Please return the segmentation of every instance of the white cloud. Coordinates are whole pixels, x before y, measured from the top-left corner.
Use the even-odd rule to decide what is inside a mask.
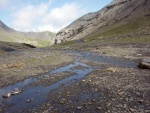
[[[33,28],[35,24],[38,24],[39,18],[45,15],[46,14],[44,14],[47,9],[47,5],[45,4],[41,4],[38,6],[34,6],[30,5],[21,9],[18,11],[14,13],[13,12],[12,18],[13,16],[13,26],[18,29],[21,30],[25,30],[23,31],[29,30]]]
[[[52,1],[53,0],[49,0],[49,3],[42,3],[38,5],[34,6],[35,5],[29,5],[20,9],[12,14],[13,22],[13,27],[19,30],[26,31],[51,31],[56,32],[70,23],[77,18],[83,14],[83,9],[80,8],[80,6],[74,3],[68,4],[64,4],[63,6],[51,9],[50,11],[49,6]]]
[[[11,1],[12,0],[0,0],[0,7],[2,8],[7,6]]]

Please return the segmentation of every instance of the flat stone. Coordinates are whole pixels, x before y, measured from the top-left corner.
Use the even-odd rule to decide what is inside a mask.
[[[92,102],[95,102],[96,100],[97,99],[92,99]]]
[[[3,98],[8,98],[12,95],[10,93],[6,93],[8,94],[3,95]]]
[[[146,58],[141,61],[145,62],[150,63],[150,58]]]
[[[11,91],[11,95],[16,95],[20,93],[21,92],[15,91]]]
[[[98,110],[99,110],[103,109],[100,107],[95,108]]]
[[[142,59],[139,64],[138,67],[141,68],[146,69],[150,69],[150,58],[144,58],[146,59]]]
[[[29,103],[34,99],[32,97],[31,99],[29,99],[24,102]]]
[[[130,107],[129,111],[133,112],[137,111],[135,109],[131,108]]]
[[[34,99],[32,97],[31,99],[29,99],[24,102],[29,103]]]
[[[117,69],[113,67],[110,67],[105,70],[110,71],[114,73],[118,70]]]
[[[139,103],[143,103],[145,101],[141,99],[138,100]]]
[[[66,99],[62,99],[61,101],[60,99],[60,104],[65,104],[66,103]]]
[[[14,90],[10,92],[12,96],[13,95],[16,95],[22,93],[20,92],[22,91],[17,88],[14,89]]]
[[[78,106],[77,109],[80,109],[78,110],[82,109],[82,106]]]

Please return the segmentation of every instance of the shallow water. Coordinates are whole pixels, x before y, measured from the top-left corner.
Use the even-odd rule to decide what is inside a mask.
[[[71,73],[75,73],[66,78],[59,81],[47,87],[43,86],[39,86],[33,87],[28,85],[30,84],[37,80],[39,78],[31,78],[19,83],[9,86],[5,88],[0,89],[0,103],[1,107],[0,107],[2,110],[4,106],[12,106],[5,112],[14,112],[24,109],[32,109],[38,105],[41,104],[47,100],[47,98],[46,94],[51,93],[49,92],[56,90],[54,91],[59,91],[63,89],[63,87],[65,87],[80,79],[92,71],[93,69],[89,66],[85,64],[77,62],[74,63],[69,65],[68,65],[58,69],[52,71],[48,73],[49,77],[52,73],[53,74],[61,72],[66,72],[66,71]],[[12,96],[10,98],[6,99],[2,98],[2,95],[12,91],[14,88],[18,88],[21,89],[23,87],[25,87],[25,88],[21,94]],[[85,68],[83,69],[73,69],[71,68],[75,67],[78,66],[82,66]],[[30,99],[32,98],[34,99],[32,102],[28,103],[24,102],[29,99]],[[61,85],[64,84],[63,86]],[[26,87],[24,86],[28,86]],[[4,103],[6,104],[3,104]]]
[[[96,53],[84,52],[69,51],[70,54],[76,57],[76,61],[73,63],[68,65],[54,70],[48,73],[47,75],[51,76],[53,74],[62,72],[66,72],[66,71],[70,73],[71,74],[67,77],[49,86],[41,86],[43,85],[35,86],[31,86],[30,84],[36,81],[39,78],[33,78],[27,79],[23,81],[10,86],[6,87],[0,89],[0,109],[1,109],[6,112],[16,113],[16,112],[21,110],[32,109],[43,103],[47,101],[47,97],[46,95],[51,92],[56,92],[62,90],[63,90],[63,88],[79,80],[90,73],[93,69],[93,67],[92,67],[80,62],[80,60],[86,59],[94,62],[100,62],[105,64],[109,64],[115,66],[119,66],[133,68],[137,66],[137,64],[128,60],[129,59],[120,59],[112,57],[106,57],[97,55]],[[18,95],[11,96],[10,98],[6,99],[2,98],[2,94],[3,95],[12,91],[15,88],[23,89],[22,93]],[[26,103],[25,101],[32,98],[34,99],[29,103]],[[82,95],[82,98],[88,98],[86,97],[90,95]],[[78,66],[82,66],[84,68],[74,68]],[[3,109],[7,106],[11,106],[5,110]],[[40,78],[44,77],[44,75],[41,75]]]
[[[129,68],[136,68],[138,64],[135,62],[128,60],[130,59],[118,58],[109,56],[105,56],[99,55],[95,53],[91,52],[82,52],[72,51],[67,52],[71,54],[77,54],[75,55],[80,56],[80,60],[88,60],[94,62],[99,62],[104,64],[108,64],[114,66],[119,66]],[[79,59],[78,57],[77,60]]]

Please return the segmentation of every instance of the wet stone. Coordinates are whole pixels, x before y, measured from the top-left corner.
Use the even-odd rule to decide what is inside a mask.
[[[8,94],[3,95],[3,98],[8,98],[12,95],[10,93],[6,93]]]
[[[27,102],[25,103],[30,103],[32,101],[29,99],[25,101]]]
[[[16,95],[22,93],[20,92],[22,91],[17,88],[15,88],[12,92],[11,90],[11,95]]]
[[[20,92],[22,91],[17,88],[14,89],[14,90],[9,93],[3,95],[3,98],[8,98],[12,95],[16,95],[22,93]]]
[[[29,103],[34,100],[33,99],[32,97],[31,99],[29,99],[24,102]]]
[[[142,59],[138,66],[140,68],[146,69],[150,69],[150,58],[144,58],[146,59]]]

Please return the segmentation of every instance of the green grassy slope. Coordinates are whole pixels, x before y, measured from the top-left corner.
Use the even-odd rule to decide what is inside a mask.
[[[51,40],[50,42],[51,39],[45,39],[44,37],[38,38],[35,36],[34,37],[32,36],[24,37],[26,36],[15,33],[9,33],[2,31],[0,31],[0,41],[8,42],[12,42],[25,43],[33,45],[37,47],[44,47],[52,45],[51,44]],[[56,34],[52,33],[53,36],[56,36],[54,35]]]
[[[121,42],[122,43],[150,43],[150,33],[149,35],[150,27],[150,17],[146,17],[144,18],[140,18],[134,21],[132,21],[124,23],[120,23],[107,27],[103,29],[99,29],[99,30],[83,38],[88,42],[93,41],[94,41],[94,40],[102,43],[106,43],[110,42],[115,43]]]
[[[136,21],[130,21],[122,23],[120,21],[120,23],[118,22],[117,24],[115,23],[107,27],[102,28],[95,32],[79,40],[75,40],[66,42],[59,43],[61,44],[54,45],[54,47],[58,47],[63,48],[68,47],[72,47],[76,48],[77,47],[82,47],[80,48],[86,47],[90,45],[107,44],[123,43],[126,44],[134,43],[137,44],[143,44],[147,43],[150,44],[150,17],[146,17],[142,18],[136,19]]]

